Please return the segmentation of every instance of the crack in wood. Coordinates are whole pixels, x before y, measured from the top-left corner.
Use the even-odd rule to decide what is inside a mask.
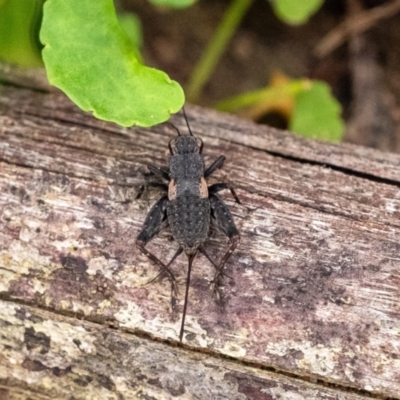
[[[135,331],[97,320],[89,316],[80,319],[76,313],[63,310],[57,310],[49,307],[39,306],[38,304],[20,299],[13,298],[0,292],[0,300],[14,304],[25,306],[59,316],[61,316],[76,320],[84,320],[85,322],[101,326],[146,340],[157,343],[161,343],[172,348],[180,348],[191,351],[192,353],[203,354],[210,356],[215,359],[225,360],[235,364],[258,369],[262,371],[266,371],[276,375],[289,378],[308,383],[312,383],[321,387],[331,389],[342,392],[344,394],[354,394],[372,399],[387,400],[399,400],[400,397],[389,397],[375,393],[371,393],[365,390],[361,390],[355,387],[338,384],[337,382],[325,380],[313,375],[299,375],[279,368],[275,366],[262,364],[243,360],[239,360],[233,357],[224,354],[213,352],[205,348],[203,349],[175,341],[154,337],[148,333],[138,330]]]

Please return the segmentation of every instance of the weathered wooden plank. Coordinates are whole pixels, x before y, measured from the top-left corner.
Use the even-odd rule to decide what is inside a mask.
[[[58,315],[26,306],[0,301],[0,324],[2,334],[0,338],[0,395],[2,400],[17,399],[70,399],[72,394],[74,399],[94,400],[103,399],[189,399],[270,400],[274,399],[319,400],[361,400],[365,398],[354,394],[338,391],[258,369],[244,366],[237,363],[159,343],[92,323]]]
[[[4,151],[5,162],[17,158],[26,166],[35,166],[39,158],[40,165],[50,171],[72,174],[90,179],[101,176],[112,182],[139,186],[143,181],[143,164],[156,161],[165,165],[166,161],[165,150],[170,139],[175,134],[167,127],[157,128],[152,132],[141,130],[128,132],[120,128],[115,128],[118,135],[110,135],[114,126],[109,124],[110,129],[98,132],[94,137],[90,129],[80,125],[84,116],[69,118],[57,110],[49,114],[47,106],[65,102],[65,98],[46,95],[19,95],[16,100],[5,91],[4,98],[9,108],[3,107],[2,133],[8,136],[12,134],[15,138],[9,138],[8,151]],[[330,170],[323,166],[310,167],[309,163],[280,159],[263,151],[256,151],[237,144],[229,140],[222,140],[225,130],[220,128],[210,128],[207,135],[202,136],[208,145],[206,159],[212,160],[222,154],[240,154],[240,158],[234,160],[236,168],[220,172],[223,177],[237,183],[238,188],[244,180],[246,190],[290,202],[355,219],[379,219],[382,223],[400,226],[400,197],[397,182],[381,185],[379,193],[375,193],[375,182],[367,179],[360,179],[349,172],[346,178],[341,171]],[[44,150],[51,142],[56,155],[56,163],[47,155],[43,160]],[[79,125],[70,128],[74,132],[79,131],[80,135],[70,135],[61,121],[73,121]],[[32,116],[32,107],[39,104],[42,118]],[[110,163],[110,156],[118,160],[113,169]],[[57,119],[43,122],[43,115]],[[22,115],[19,124],[15,126],[14,119]],[[77,150],[72,155],[69,147],[73,147]],[[25,123],[23,115],[30,115]],[[21,135],[26,139],[20,144]],[[193,121],[193,126],[197,128],[197,124]]]
[[[283,131],[242,121],[232,115],[224,115],[224,123],[217,126],[221,129],[221,137],[249,147],[259,149],[275,154],[293,158],[301,162],[311,162],[368,175],[369,176],[399,182],[399,156],[393,153],[381,152],[368,148],[345,143],[340,144],[328,143],[307,139],[294,135],[288,131]],[[192,117],[198,124],[198,130],[202,135],[208,131],[207,120],[212,119],[217,119],[220,114],[211,110],[204,111],[200,108],[195,108]]]
[[[206,159],[210,161],[220,154],[229,156],[225,168],[216,175],[235,183],[244,206],[237,206],[226,196],[242,233],[242,242],[229,264],[222,307],[212,298],[208,284],[214,271],[203,257],[196,259],[184,342],[194,348],[206,348],[213,354],[221,353],[238,359],[284,370],[303,378],[311,377],[400,399],[400,341],[399,204],[397,183],[389,184],[350,173],[351,160],[345,162],[346,173],[319,165],[317,156],[313,164],[274,156],[263,151],[263,146],[244,146],[244,127],[251,126],[254,143],[257,127],[240,122],[225,140],[232,118],[204,111],[210,119],[206,130],[206,120],[197,109],[189,109],[192,127],[204,139]],[[173,134],[165,127],[126,130],[94,120],[77,111],[60,95],[5,88],[0,121],[0,290],[4,299],[19,300],[58,312],[78,315],[103,324],[111,324],[132,332],[145,332],[160,339],[176,340],[181,313],[170,313],[168,283],[146,285],[158,270],[136,251],[134,241],[151,201],[147,198],[136,200],[136,194],[143,181],[147,162],[165,163],[166,145]],[[400,157],[371,151],[374,157],[363,160],[361,170],[371,162],[372,174],[387,179],[390,161],[395,169]],[[171,257],[176,247],[164,238],[158,238],[150,247],[165,260]],[[225,240],[215,236],[210,242],[209,251],[214,258],[219,257]],[[327,154],[332,145],[312,144],[305,154],[311,159],[316,153]],[[185,277],[186,262],[183,256],[173,267],[179,277]],[[288,134],[262,128],[271,138],[288,140]],[[341,146],[335,146],[337,160],[351,158]],[[150,199],[158,198],[157,192],[150,192]],[[182,119],[174,118],[181,127]]]
[[[380,152],[368,148],[345,143],[339,145],[311,140],[292,135],[292,133],[254,124],[227,114],[223,118],[223,123],[216,124],[211,130],[209,123],[210,119],[219,120],[222,114],[211,110],[205,110],[199,107],[192,107],[191,117],[192,123],[196,123],[198,134],[202,136],[220,137],[245,146],[296,159],[352,171],[378,178],[395,182],[399,184],[399,176],[400,168],[399,159],[396,154]],[[42,99],[45,107],[39,108],[33,99],[30,103],[23,90],[13,94],[13,99],[9,99],[8,104],[18,110],[20,101],[27,102],[32,105],[30,112],[34,115],[57,118],[91,127],[101,128],[113,132],[125,132],[124,128],[109,124],[93,119],[88,119],[84,115],[71,112],[74,108],[64,96],[60,95],[55,103],[53,98],[44,95]],[[41,91],[50,90],[54,92],[54,88],[48,87],[41,76],[27,79],[24,73],[5,70],[3,80],[12,85],[20,85],[29,89],[33,87],[37,90]],[[181,117],[174,116],[172,120],[178,127],[185,128]],[[0,78],[2,72],[0,67]]]

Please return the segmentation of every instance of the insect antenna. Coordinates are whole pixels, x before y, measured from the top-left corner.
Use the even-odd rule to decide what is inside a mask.
[[[184,107],[182,107],[182,109],[184,116],[189,132],[191,136],[194,136],[191,130],[188,120]]]
[[[170,126],[177,132],[178,136],[182,136],[181,135],[179,130],[176,126],[169,122],[165,122],[165,124],[168,124]]]
[[[180,336],[180,342],[182,342],[183,335],[184,331],[184,326],[186,314],[188,299],[189,290],[190,284],[190,280],[192,264],[195,257],[195,253],[194,255],[189,255],[188,258],[188,271],[186,284],[186,288],[184,304],[183,313],[182,317],[180,333],[179,338]]]

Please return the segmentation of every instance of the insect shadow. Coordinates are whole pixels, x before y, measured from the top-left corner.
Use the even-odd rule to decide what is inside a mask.
[[[225,203],[216,194],[225,189],[230,190],[236,202],[241,204],[231,184],[223,183],[216,183],[208,186],[205,179],[222,166],[225,160],[224,156],[218,157],[211,165],[206,168],[202,154],[203,146],[203,141],[193,135],[184,108],[183,113],[189,131],[189,135],[182,135],[174,125],[170,124],[176,131],[178,136],[172,139],[169,143],[170,157],[168,170],[149,164],[148,168],[151,173],[169,183],[162,183],[150,182],[147,186],[157,187],[165,192],[164,196],[155,203],[149,212],[136,241],[139,250],[157,265],[161,269],[160,273],[154,280],[168,278],[171,284],[171,300],[173,309],[176,303],[177,286],[175,277],[170,267],[177,257],[184,251],[188,258],[188,267],[185,297],[179,339],[182,343],[188,299],[191,271],[194,258],[199,251],[209,260],[216,270],[213,282],[215,295],[219,295],[219,287],[223,274],[224,266],[239,243],[240,237],[231,213]],[[144,247],[158,234],[169,226],[172,236],[180,246],[170,261],[166,264]],[[204,248],[204,244],[210,235],[210,229],[212,225],[229,238],[229,245],[221,260],[217,263],[210,257]]]

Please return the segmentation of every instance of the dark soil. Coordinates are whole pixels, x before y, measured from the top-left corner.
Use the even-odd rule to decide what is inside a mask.
[[[258,89],[267,85],[273,73],[278,71],[292,77],[307,77],[324,80],[330,84],[334,94],[343,106],[343,116],[346,121],[345,141],[389,151],[400,152],[400,131],[398,127],[400,96],[400,14],[378,21],[367,32],[351,36],[344,44],[324,57],[315,57],[315,48],[326,35],[349,15],[354,5],[362,10],[369,9],[390,3],[382,0],[327,0],[322,8],[307,24],[296,27],[286,25],[276,18],[267,0],[255,0],[201,94],[198,104],[210,107],[219,100],[248,91]],[[144,39],[143,53],[147,64],[163,70],[185,87],[197,62],[200,58],[230,2],[225,0],[200,0],[193,6],[183,10],[177,10],[154,7],[145,0],[122,0],[119,7],[139,14],[143,25]],[[284,116],[268,115],[261,119],[267,123],[285,128],[286,122]]]

